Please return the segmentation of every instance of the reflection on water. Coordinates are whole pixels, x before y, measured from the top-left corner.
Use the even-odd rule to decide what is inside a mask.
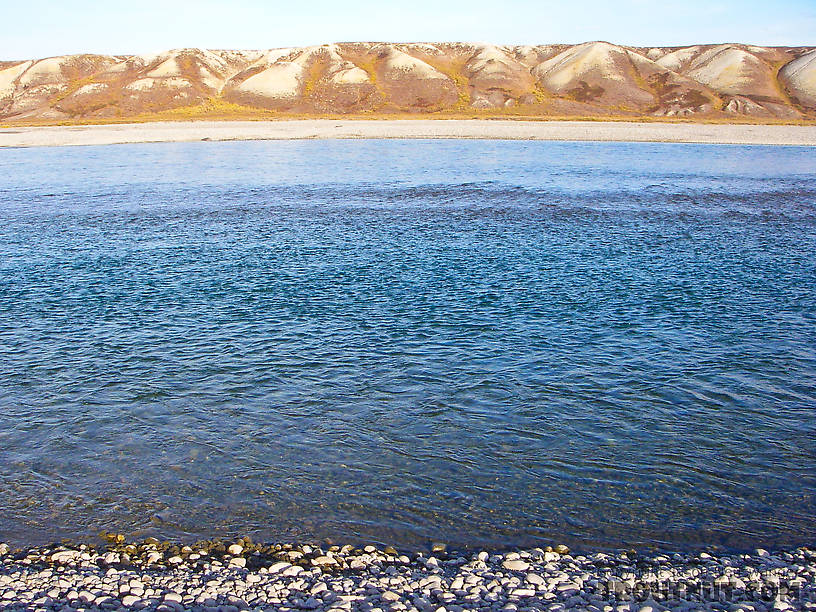
[[[810,150],[793,148],[578,143],[341,141],[337,142],[209,143],[1,151],[0,163],[0,539],[26,543],[92,535],[103,529],[176,538],[245,534],[264,540],[371,541],[415,547],[440,539],[457,546],[499,546],[562,542],[576,546],[694,548],[711,542],[737,548],[813,543],[816,495],[816,160]]]

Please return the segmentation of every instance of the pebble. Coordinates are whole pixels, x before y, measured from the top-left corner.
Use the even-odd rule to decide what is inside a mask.
[[[157,552],[153,552],[148,554],[147,559],[147,563],[150,565],[159,563],[163,559],[163,555]]]
[[[51,557],[51,561],[55,563],[68,563],[74,560],[78,557],[78,553],[74,551],[59,551],[61,552],[54,553]]]
[[[333,565],[337,563],[334,558],[327,556],[320,556],[312,560],[313,565]]]
[[[228,612],[251,609],[296,611],[371,612],[461,612],[472,610],[512,612],[816,612],[816,553],[805,549],[737,555],[710,552],[699,554],[570,553],[566,547],[515,551],[493,556],[486,550],[468,556],[437,549],[437,557],[397,555],[395,549],[367,547],[365,552],[349,547],[252,547],[251,557],[242,545],[177,548],[155,542],[125,551],[125,543],[117,542],[113,550],[97,552],[91,547],[38,549],[13,557],[0,555],[0,608],[8,612],[33,611],[144,609],[157,612],[177,612],[189,609]],[[704,587],[698,592],[682,594],[688,599],[659,591],[662,585],[691,585]],[[652,598],[634,589],[653,588]],[[156,567],[164,558],[167,553],[167,568]],[[253,558],[252,570],[246,569],[248,558]],[[281,559],[295,559],[299,566]],[[757,592],[764,588],[764,600]]]
[[[530,567],[529,563],[519,559],[512,559],[510,560],[505,560],[502,565],[505,569],[513,571],[527,571]]]

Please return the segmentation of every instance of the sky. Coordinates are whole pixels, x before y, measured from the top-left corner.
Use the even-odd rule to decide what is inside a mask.
[[[663,46],[731,42],[781,46],[816,45],[816,0],[682,0],[673,3],[656,0],[374,0],[237,0],[218,2],[211,0],[0,0],[0,60],[27,59],[74,53],[128,54],[147,53],[181,47],[257,49],[352,41],[465,41],[509,44],[575,43],[597,40],[636,46]]]

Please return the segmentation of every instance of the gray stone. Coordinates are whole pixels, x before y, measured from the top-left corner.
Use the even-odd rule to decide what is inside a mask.
[[[529,583],[537,586],[545,584],[545,579],[539,575],[534,573],[528,573],[525,580]]]
[[[122,604],[127,607],[133,607],[142,602],[140,598],[133,595],[125,595],[121,600]]]
[[[312,564],[320,566],[333,565],[337,564],[337,561],[333,557],[327,556],[320,556],[312,560]]]
[[[512,559],[508,560],[505,560],[502,565],[505,569],[513,571],[527,571],[530,567],[529,563],[526,562],[519,559]]]
[[[156,564],[163,560],[163,555],[158,552],[152,552],[148,554],[146,560],[149,565]]]

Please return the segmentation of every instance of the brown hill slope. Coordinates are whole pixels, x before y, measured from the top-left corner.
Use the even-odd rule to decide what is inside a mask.
[[[779,73],[780,80],[792,100],[797,104],[816,109],[816,49],[805,52],[782,68]]]
[[[299,48],[246,51],[183,49],[152,55],[118,56],[82,55],[0,63],[0,118],[7,122],[124,120],[164,114],[171,117],[229,115],[242,116],[369,114],[449,114],[608,117],[679,116],[702,119],[816,119],[816,48],[769,48],[733,44],[647,49],[592,42],[576,45],[505,46],[463,43],[341,43]]]
[[[709,87],[723,98],[722,110],[728,113],[752,115],[762,117],[798,118],[801,109],[792,108],[792,103],[785,94],[777,78],[778,69],[796,58],[795,50],[739,45],[698,46],[678,50],[657,59],[657,63],[682,74]]]

